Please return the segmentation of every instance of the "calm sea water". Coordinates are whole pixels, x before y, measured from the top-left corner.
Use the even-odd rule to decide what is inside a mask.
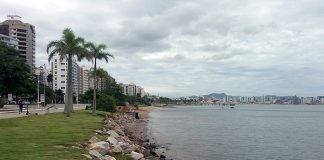
[[[176,108],[161,108],[154,111],[150,114],[149,130],[157,142],[168,149],[166,153],[169,157],[179,160],[324,160],[324,106],[296,105],[237,105],[234,110],[227,107],[223,109],[219,106],[176,106]]]

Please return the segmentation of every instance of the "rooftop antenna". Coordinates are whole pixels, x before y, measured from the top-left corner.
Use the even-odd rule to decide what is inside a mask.
[[[20,20],[23,18],[21,16],[13,14],[7,16],[7,20]]]

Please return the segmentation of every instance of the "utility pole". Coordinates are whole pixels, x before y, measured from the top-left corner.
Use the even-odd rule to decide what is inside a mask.
[[[45,82],[46,76],[45,77],[46,70],[46,66],[44,63],[43,76],[44,90],[44,108],[46,105],[46,92],[45,88],[46,88]]]
[[[38,67],[35,71],[35,73],[37,76],[37,106],[39,109],[39,79],[40,71]]]

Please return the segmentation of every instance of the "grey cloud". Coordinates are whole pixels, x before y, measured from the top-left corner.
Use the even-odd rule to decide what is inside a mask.
[[[108,63],[99,62],[100,66],[104,68],[120,82],[128,83],[134,82],[146,88],[149,92],[167,96],[174,96],[200,94],[222,91],[233,95],[278,94],[316,95],[324,92],[324,82],[322,78],[324,65],[324,24],[322,20],[324,15],[324,2],[319,0],[309,1],[304,0],[290,1],[273,0],[275,1],[261,0],[255,1],[247,0],[239,1],[235,0],[221,1],[205,0],[197,1],[167,0],[153,1],[149,0],[127,1],[111,1],[99,0],[95,3],[86,0],[80,1],[74,0],[66,2],[62,0],[54,1],[46,1],[37,0],[25,2],[17,0],[5,0],[1,2],[0,13],[4,19],[6,15],[13,12],[22,16],[24,21],[34,24],[37,30],[37,45],[36,62],[39,66],[47,61],[46,46],[49,41],[60,38],[63,28],[70,27],[74,30],[76,34],[96,43],[106,43],[116,58]],[[91,63],[84,61],[81,64],[91,67]]]

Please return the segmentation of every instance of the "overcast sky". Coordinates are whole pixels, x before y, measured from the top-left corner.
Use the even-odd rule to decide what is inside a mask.
[[[64,28],[69,27],[79,36],[96,43],[103,43],[109,45],[109,50],[116,58],[108,63],[100,62],[100,67],[104,68],[119,82],[126,83],[133,82],[144,87],[150,93],[171,97],[193,95],[200,95],[215,92],[224,92],[231,95],[260,95],[267,94],[307,96],[324,95],[324,0],[195,0],[67,0],[57,0],[53,1],[45,0],[0,0],[0,21],[5,20],[7,14],[16,14],[22,16],[23,20],[36,26],[36,62],[38,66],[47,62],[46,46],[49,41],[59,39]],[[91,63],[84,61],[80,63],[91,68]]]

